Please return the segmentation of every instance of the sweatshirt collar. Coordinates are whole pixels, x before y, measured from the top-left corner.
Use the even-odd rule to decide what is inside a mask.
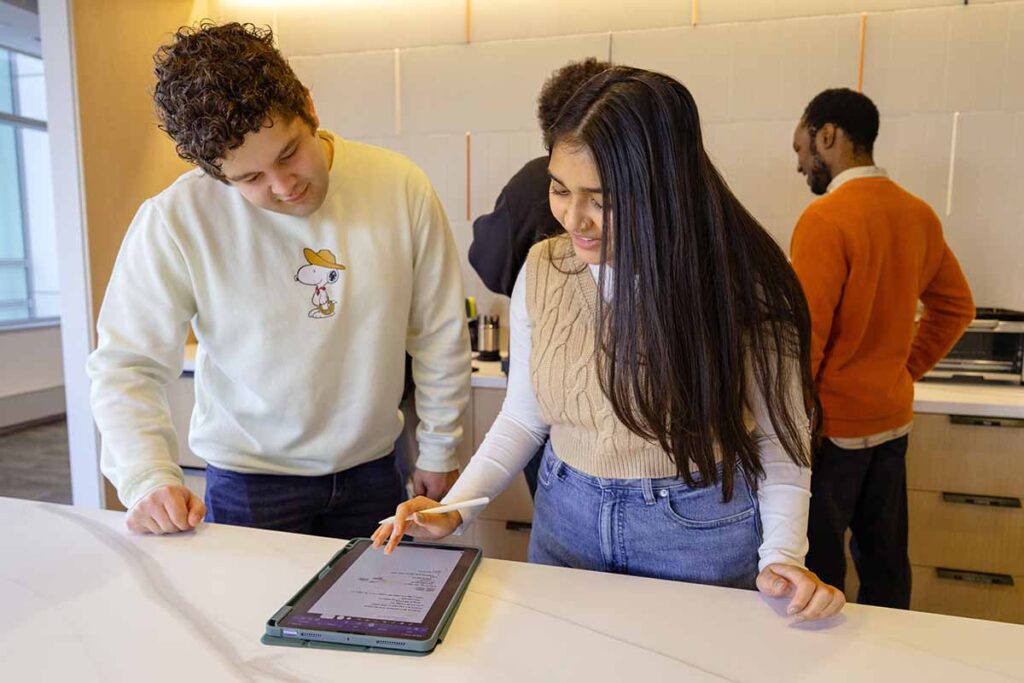
[[[858,166],[847,169],[834,177],[827,188],[827,192],[831,193],[844,183],[851,180],[865,178],[887,178],[888,175],[885,169],[874,165]]]

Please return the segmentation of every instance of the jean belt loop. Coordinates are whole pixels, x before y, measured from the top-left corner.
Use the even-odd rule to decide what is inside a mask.
[[[551,471],[551,476],[560,480],[563,478],[563,471],[565,467],[565,463],[560,459],[556,457],[554,466]]]
[[[649,506],[655,504],[656,500],[653,489],[652,479],[648,478],[643,478],[641,481],[641,487],[643,494],[645,504]]]

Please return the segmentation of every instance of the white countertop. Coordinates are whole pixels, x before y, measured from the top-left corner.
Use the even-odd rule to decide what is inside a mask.
[[[925,381],[915,383],[914,411],[918,413],[950,414],[989,417],[1024,418],[1024,386],[965,384]],[[473,388],[506,389],[507,378],[501,371],[500,362],[482,362],[474,360],[472,365],[477,369],[472,376]],[[194,371],[195,345],[186,346],[185,371]]]
[[[341,546],[336,540],[215,525],[181,536],[137,536],[125,531],[122,514],[0,498],[0,600],[5,614],[0,626],[0,678],[9,681],[356,681],[387,682],[668,681],[727,681],[914,680],[970,682],[1024,680],[1024,626],[850,605],[829,623],[792,626],[776,613],[783,605],[752,592],[491,560],[482,561],[445,642],[427,658],[272,647],[259,643],[265,621]]]
[[[998,385],[958,384],[941,382],[925,381],[915,383],[914,411],[918,413],[930,413],[990,417],[1024,418],[1024,386]]]

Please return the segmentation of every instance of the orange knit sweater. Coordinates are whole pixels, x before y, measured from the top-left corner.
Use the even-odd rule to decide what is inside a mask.
[[[847,181],[809,206],[798,221],[791,242],[792,262],[808,299],[813,327],[812,369],[823,403],[825,436],[860,438],[899,427],[912,421],[913,384],[948,352],[975,314],[971,293],[957,260],[944,241],[940,221],[928,205],[887,178],[860,178]],[[918,301],[925,305],[919,324],[914,325]]]

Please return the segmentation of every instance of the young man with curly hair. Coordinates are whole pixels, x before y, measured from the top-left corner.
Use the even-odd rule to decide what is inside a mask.
[[[98,319],[98,347],[89,360],[94,415],[103,438],[102,469],[129,510],[127,524],[133,531],[158,534],[192,530],[204,517],[209,521],[348,538],[369,533],[404,497],[392,450],[403,425],[398,408],[403,389],[405,352],[413,358],[420,453],[414,480],[416,490],[440,498],[457,476],[455,450],[469,393],[470,359],[459,264],[445,214],[425,174],[403,156],[322,131],[310,95],[273,45],[271,31],[249,25],[205,23],[181,30],[156,55],[155,103],[161,126],[175,142],[178,155],[198,166],[142,205],[125,236]],[[208,462],[205,505],[184,486],[164,386],[179,375],[190,321],[199,342],[195,374],[197,399],[188,437],[191,449]]]

